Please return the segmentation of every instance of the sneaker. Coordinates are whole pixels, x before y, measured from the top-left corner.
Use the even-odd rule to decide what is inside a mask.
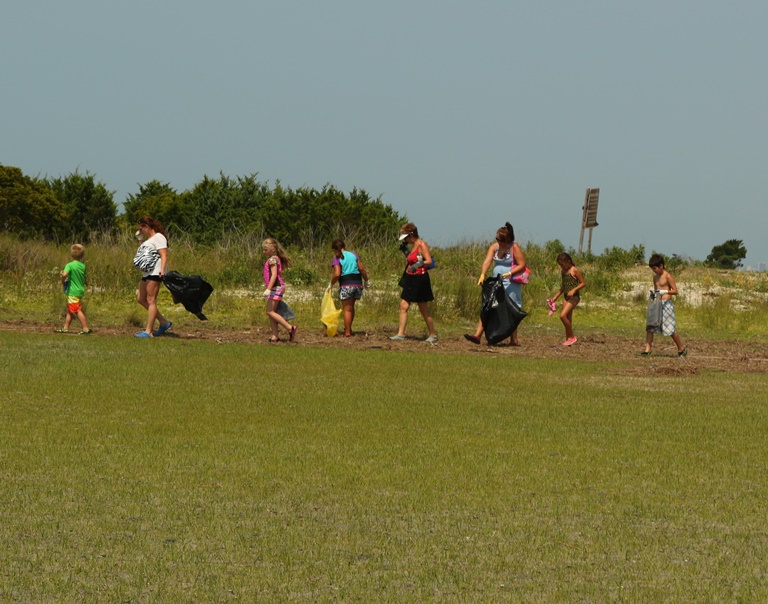
[[[395,341],[402,341],[406,339],[406,337],[405,336],[397,335],[393,335],[395,336],[390,336],[389,339]]]
[[[651,356],[651,351],[644,351],[640,353],[637,355],[641,357],[646,357]]]
[[[169,321],[165,325],[161,325],[158,329],[153,332],[153,336],[157,337],[163,335],[166,331],[172,327],[172,323],[173,322]]]
[[[146,339],[147,338],[152,338],[153,336],[145,331],[140,331],[142,332],[135,333],[133,337]]]
[[[430,343],[437,343],[438,341],[438,337],[436,334],[435,336],[431,336],[425,339],[425,342]]]
[[[290,342],[294,342],[296,333],[298,328],[296,327],[298,326],[292,326],[290,333],[289,340]]]
[[[577,341],[577,337],[574,336],[574,337],[568,339],[561,344],[564,346],[570,346],[576,343]]]
[[[687,356],[687,348],[682,349],[684,350],[678,351],[678,357],[683,357]]]
[[[92,331],[91,329],[87,329],[79,332],[78,335],[88,335],[92,333]]]
[[[57,329],[56,328],[55,333],[65,333],[63,334],[69,333],[69,330],[67,329]]]
[[[464,338],[469,341],[475,344],[481,344],[481,342],[480,338],[472,334],[464,334]]]

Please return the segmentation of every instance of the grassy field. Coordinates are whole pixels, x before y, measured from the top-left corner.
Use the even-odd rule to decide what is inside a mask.
[[[688,376],[631,377],[621,373],[620,364],[464,355],[234,345],[164,339],[151,345],[128,338],[77,338],[0,332],[0,493],[0,601],[11,602],[768,602],[767,533],[765,519],[768,420],[765,397],[768,375],[706,372]]]

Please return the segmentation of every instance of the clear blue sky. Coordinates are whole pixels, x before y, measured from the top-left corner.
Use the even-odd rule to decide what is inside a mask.
[[[511,220],[521,242],[557,240],[577,248],[585,188],[601,187],[599,226],[593,232],[593,251],[642,243],[650,250],[704,259],[713,246],[731,238],[743,239],[749,251],[746,264],[768,261],[766,202],[768,187],[768,79],[766,75],[768,2],[695,0],[597,1],[499,0],[495,1],[343,0],[98,1],[6,0],[0,23],[1,82],[0,161],[32,175],[53,176],[89,171],[114,192],[117,203],[152,179],[168,182],[179,191],[193,187],[203,176],[259,174],[260,179],[291,186],[362,188],[409,216],[432,245],[492,238],[496,228]]]

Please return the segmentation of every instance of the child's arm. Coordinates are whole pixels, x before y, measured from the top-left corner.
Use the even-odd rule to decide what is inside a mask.
[[[341,265],[339,264],[334,264],[333,267],[333,274],[330,282],[330,286],[333,286],[339,279],[341,275]]]
[[[360,261],[358,257],[357,264],[358,270],[363,278],[366,283],[369,279],[367,272],[364,266]]]
[[[574,266],[570,271],[571,276],[578,280],[579,284],[567,293],[568,297],[575,295],[575,293],[584,288],[586,284],[582,274],[581,273],[578,268]]]
[[[678,291],[674,277],[669,273],[667,273],[667,281],[668,293],[670,296],[678,294]]]
[[[61,274],[61,282],[63,286],[66,282],[68,277],[68,272],[62,271]]]

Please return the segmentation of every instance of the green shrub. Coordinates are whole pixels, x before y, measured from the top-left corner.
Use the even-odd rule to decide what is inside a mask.
[[[310,286],[321,282],[320,276],[313,270],[305,266],[293,266],[284,270],[283,273],[286,282],[298,286]]]
[[[607,247],[601,256],[595,258],[595,263],[600,268],[611,271],[627,269],[645,262],[645,247],[641,244],[633,246],[628,250],[615,246],[609,249]]]

